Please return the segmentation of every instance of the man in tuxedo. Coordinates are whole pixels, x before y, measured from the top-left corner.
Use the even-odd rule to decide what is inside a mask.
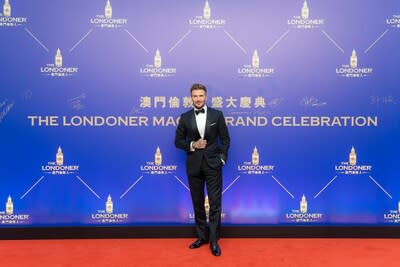
[[[200,84],[193,84],[191,88],[191,97],[194,108],[182,114],[176,131],[175,142],[175,146],[187,152],[186,168],[195,216],[196,229],[198,238],[189,248],[194,249],[210,242],[211,253],[216,256],[221,256],[221,250],[218,244],[221,216],[222,180],[222,166],[226,163],[230,142],[230,138],[223,114],[221,112],[206,105],[207,95],[207,90],[205,86]],[[206,184],[210,208],[209,215],[208,234],[206,233],[207,221],[205,207],[205,199],[204,188]]]

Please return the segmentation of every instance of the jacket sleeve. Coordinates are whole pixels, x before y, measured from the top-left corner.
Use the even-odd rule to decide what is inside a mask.
[[[229,146],[230,148],[230,137],[227,126],[225,120],[224,115],[223,117],[222,111],[218,119],[218,129],[219,137],[221,145],[221,153],[220,158],[224,161],[226,162],[227,161]]]
[[[190,150],[190,141],[188,141],[187,136],[187,130],[185,124],[184,124],[182,116],[181,117],[179,120],[178,126],[176,130],[175,139],[175,145],[177,148],[185,150],[187,152],[191,151]]]

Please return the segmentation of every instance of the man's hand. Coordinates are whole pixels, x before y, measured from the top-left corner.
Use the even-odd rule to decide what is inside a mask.
[[[197,141],[193,143],[193,147],[196,149],[204,149],[206,147],[207,143],[207,141],[203,139],[201,139],[197,140]]]

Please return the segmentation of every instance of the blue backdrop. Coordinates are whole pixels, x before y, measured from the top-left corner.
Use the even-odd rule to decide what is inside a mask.
[[[0,227],[30,226],[139,225],[189,224],[194,221],[184,164],[185,154],[173,145],[177,118],[190,107],[189,90],[192,83],[199,82],[208,87],[208,105],[223,110],[231,133],[232,144],[228,161],[223,171],[223,223],[259,225],[392,225],[400,222],[399,145],[399,76],[400,5],[396,0],[372,1],[350,0],[308,1],[296,0],[230,1],[226,0],[156,1],[101,0],[91,1],[49,1],[3,0],[0,21],[1,58],[0,91]]]

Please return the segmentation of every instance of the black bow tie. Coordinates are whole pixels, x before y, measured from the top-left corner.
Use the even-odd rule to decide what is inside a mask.
[[[203,108],[199,110],[195,110],[195,114],[198,115],[200,113],[205,113],[205,109]]]

